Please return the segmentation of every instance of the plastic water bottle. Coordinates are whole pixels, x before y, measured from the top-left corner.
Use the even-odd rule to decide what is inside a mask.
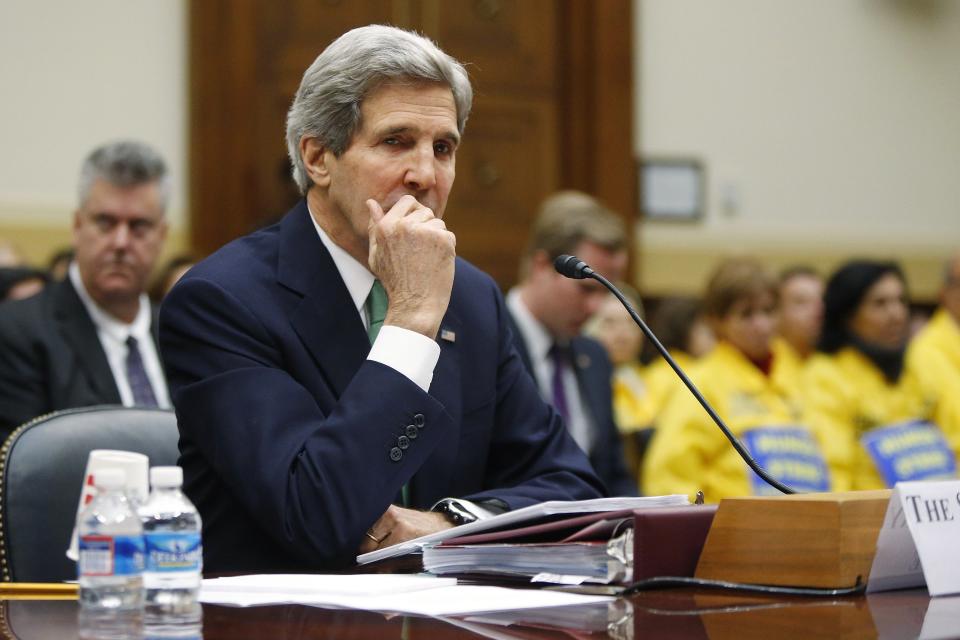
[[[202,610],[198,602],[202,565],[201,520],[196,508],[181,491],[183,475],[180,466],[150,468],[150,479],[152,490],[148,499],[139,509],[146,549],[146,565],[144,573],[145,602],[144,607],[145,622],[149,625],[195,625],[202,617]]]
[[[124,617],[139,620],[143,602],[144,543],[141,523],[124,492],[126,478],[123,469],[107,468],[95,472],[94,483],[99,493],[79,514],[77,523],[79,543],[78,578],[80,590],[79,598],[82,615],[92,618],[103,617],[118,620]]]

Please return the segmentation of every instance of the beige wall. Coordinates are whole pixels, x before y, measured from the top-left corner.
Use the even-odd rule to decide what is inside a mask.
[[[930,299],[936,291],[940,261],[960,243],[960,2],[945,0],[726,0],[717,2],[690,0],[636,0],[638,156],[696,157],[706,166],[707,210],[702,222],[687,224],[646,222],[641,225],[640,281],[646,293],[696,292],[719,256],[747,252],[765,257],[773,267],[800,260],[827,269],[849,256],[884,256],[904,262],[915,294]]]
[[[0,236],[14,240],[31,260],[41,262],[57,247],[69,242],[70,215],[75,207],[77,174],[84,156],[99,143],[123,137],[136,137],[156,147],[169,162],[174,186],[169,214],[173,229],[171,248],[184,245],[186,220],[186,13],[184,0],[92,0],[84,3],[67,0],[3,0],[0,4],[0,152]]]
[[[695,157],[706,164],[708,211],[696,225],[649,223],[641,225],[640,283],[647,293],[695,292],[718,257],[734,253],[757,253],[775,265],[806,260],[827,269],[849,255],[884,255],[904,260],[915,292],[928,299],[935,291],[939,261],[960,244],[960,79],[960,1],[933,0],[636,0],[637,155]],[[175,185],[171,207],[171,249],[187,245],[187,148],[186,7],[185,0],[5,0],[0,3],[0,142],[0,236],[14,239],[37,262],[68,240],[78,166],[89,149],[105,140],[134,135],[156,146],[169,160]],[[735,193],[738,206],[721,207],[721,193]]]

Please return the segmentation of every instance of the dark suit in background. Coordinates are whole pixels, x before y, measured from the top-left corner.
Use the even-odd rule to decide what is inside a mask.
[[[591,445],[588,453],[591,464],[612,495],[637,495],[636,483],[626,469],[619,432],[614,421],[612,409],[612,366],[605,350],[599,342],[583,335],[570,340],[571,358],[580,393],[591,424]],[[535,375],[527,346],[513,316],[508,313],[515,346],[531,376]]]
[[[278,224],[233,242],[193,268],[173,289],[161,308],[161,346],[181,433],[180,445],[186,492],[199,508],[204,524],[205,569],[212,571],[270,571],[316,569],[351,563],[365,533],[409,482],[411,506],[422,509],[447,496],[479,501],[495,500],[511,510],[546,500],[595,498],[601,495],[601,484],[555,412],[542,401],[513,346],[504,301],[492,279],[458,258],[451,299],[438,336],[441,352],[428,393],[394,369],[366,358],[371,346],[358,312],[330,255],[316,232],[303,200]]]
[[[48,285],[42,292],[33,297],[0,305],[0,435],[5,437],[17,426],[33,418],[56,410],[100,404],[121,404],[120,395],[94,324],[71,282],[67,279]],[[157,323],[155,317],[150,330],[157,341]]]

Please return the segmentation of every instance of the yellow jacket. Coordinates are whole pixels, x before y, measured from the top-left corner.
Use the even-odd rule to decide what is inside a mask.
[[[639,362],[620,365],[615,369],[612,382],[614,417],[619,430],[623,434],[627,434],[651,427],[655,414],[654,407],[645,374],[644,367]]]
[[[945,309],[939,309],[912,342],[907,352],[907,367],[927,392],[936,399],[935,421],[942,429],[955,454],[960,458],[960,325]]]
[[[802,404],[803,371],[807,362],[790,343],[778,335],[773,340],[771,346],[773,357],[774,367],[772,373],[774,385],[786,393],[791,400],[798,404]]]
[[[660,415],[666,406],[674,392],[681,388],[683,393],[688,393],[682,382],[664,358],[658,354],[644,370],[644,380],[647,386],[650,410],[653,416],[652,423],[656,426]],[[678,365],[689,375],[691,370],[696,366],[698,360],[686,352],[680,351],[672,351],[671,355]]]
[[[885,484],[860,440],[864,433],[874,428],[913,419],[932,419],[933,400],[922,389],[916,376],[905,370],[896,384],[888,383],[880,370],[858,350],[852,347],[846,347],[834,354],[815,354],[805,370],[805,420],[816,432],[831,472],[834,491],[883,488]]]
[[[707,501],[715,502],[724,497],[749,495],[757,491],[762,481],[757,480],[722,433],[691,394],[685,392],[674,394],[662,414],[644,465],[643,486],[648,494],[686,493],[692,495],[699,489],[703,490]],[[799,424],[799,408],[790,401],[785,391],[775,385],[776,375],[766,376],[737,349],[722,341],[691,370],[691,378],[737,437],[756,433],[761,426],[787,434],[786,427],[793,427],[801,431],[807,446],[815,451],[816,447],[812,434]],[[820,465],[818,481],[825,487],[828,482],[821,458],[817,455]]]

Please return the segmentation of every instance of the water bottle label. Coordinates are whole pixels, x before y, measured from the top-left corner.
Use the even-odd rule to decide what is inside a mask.
[[[144,541],[142,536],[121,536],[89,535],[80,537],[79,544],[79,558],[78,567],[80,576],[120,576],[139,575],[144,571]]]
[[[179,533],[158,532],[145,534],[147,571],[154,572],[169,572],[200,571],[201,567],[202,554],[201,537],[199,533]]]

